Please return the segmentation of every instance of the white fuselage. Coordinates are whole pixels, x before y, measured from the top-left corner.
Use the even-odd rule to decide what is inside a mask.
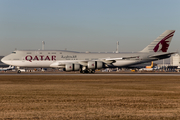
[[[2,63],[3,62],[10,65],[21,67],[55,67],[52,65],[55,65],[61,63],[78,63],[82,65],[83,65],[84,62],[89,61],[102,61],[106,62],[105,59],[124,58],[124,57],[137,56],[136,58],[123,59],[119,59],[114,62],[110,65],[108,66],[115,67],[120,67],[127,66],[131,65],[138,64],[155,60],[157,60],[157,58],[153,59],[148,57],[153,54],[154,56],[154,53],[145,53],[141,52],[133,53],[86,53],[67,51],[45,51],[41,50],[35,51],[19,51],[17,50],[6,56],[2,59]]]
[[[1,61],[7,64],[20,67],[42,67],[40,68],[47,67],[62,68],[66,70],[67,71],[76,71],[80,70],[81,73],[94,73],[95,69],[100,69],[106,67],[125,67],[138,64],[152,61],[167,58],[171,56],[171,54],[173,54],[176,52],[167,53],[167,51],[173,36],[174,36],[175,30],[167,30],[164,32],[152,42],[142,50],[140,52],[132,53],[85,53],[69,51],[56,50],[46,51],[42,50],[34,51],[35,50],[27,51],[20,51],[18,50],[13,52],[9,55],[5,56]]]

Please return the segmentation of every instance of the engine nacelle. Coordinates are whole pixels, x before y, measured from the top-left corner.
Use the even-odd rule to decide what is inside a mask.
[[[79,71],[80,69],[80,64],[77,64],[69,63],[65,65],[65,71]]]
[[[99,61],[89,61],[88,64],[88,69],[98,69],[103,68],[103,62]]]

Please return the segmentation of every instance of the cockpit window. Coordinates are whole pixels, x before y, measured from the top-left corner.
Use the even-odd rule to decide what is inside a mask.
[[[11,52],[14,54],[16,54],[16,52]]]

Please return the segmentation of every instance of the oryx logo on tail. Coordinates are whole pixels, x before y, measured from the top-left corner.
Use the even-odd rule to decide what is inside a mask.
[[[146,47],[140,52],[167,52],[168,49],[173,36],[174,36],[175,30],[167,30],[163,33],[152,42]]]
[[[154,48],[154,50],[153,48],[154,52],[162,51],[163,52],[167,52],[170,42],[173,36],[175,31],[172,32],[168,35],[163,38]],[[171,39],[170,40],[170,38],[171,38]]]

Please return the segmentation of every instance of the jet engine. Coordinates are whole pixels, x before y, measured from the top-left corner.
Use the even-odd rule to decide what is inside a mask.
[[[81,67],[80,64],[78,64],[68,63],[67,65],[66,63],[64,70],[67,71],[79,71]]]
[[[87,65],[88,69],[98,69],[103,68],[103,62],[99,61],[89,61],[88,63],[88,67]]]

